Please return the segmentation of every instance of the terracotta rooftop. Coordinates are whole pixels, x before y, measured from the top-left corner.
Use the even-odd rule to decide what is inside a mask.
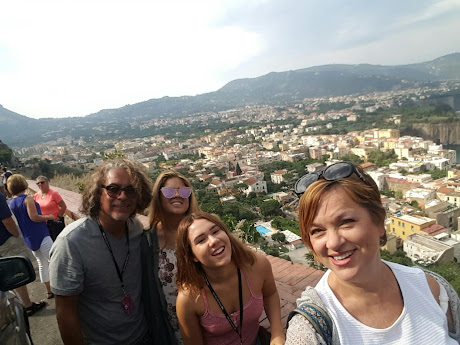
[[[282,323],[285,326],[288,314],[296,307],[296,300],[301,294],[307,286],[315,286],[322,276],[324,272],[312,268],[308,266],[292,262],[279,258],[268,255],[267,256],[271,264],[274,276],[280,298]],[[83,216],[78,210],[81,204],[81,195],[58,187],[49,186],[61,195],[67,206],[67,210],[66,214],[73,219],[77,219]],[[264,311],[260,319],[260,324],[268,329],[269,323]],[[29,188],[34,192],[40,190],[36,184],[35,181],[28,180]],[[148,227],[148,217],[141,215],[137,215],[145,227]]]

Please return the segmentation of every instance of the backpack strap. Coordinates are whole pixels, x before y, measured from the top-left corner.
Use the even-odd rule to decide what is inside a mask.
[[[333,324],[331,319],[328,314],[324,309],[317,305],[312,303],[305,303],[300,305],[289,314],[287,321],[286,328],[288,328],[289,322],[294,315],[299,314],[305,317],[315,330],[323,339],[327,345],[332,345],[332,340]]]

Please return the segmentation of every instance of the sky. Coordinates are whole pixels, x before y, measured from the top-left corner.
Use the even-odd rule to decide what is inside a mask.
[[[387,0],[383,1],[353,0],[89,0],[22,1],[0,0],[0,105],[12,111],[33,118],[85,116],[103,109],[117,108],[155,98],[194,95],[215,91],[234,79],[257,77],[274,71],[278,72],[336,63],[356,64],[361,63],[388,65],[407,64],[428,61],[444,55],[460,51],[460,0]]]

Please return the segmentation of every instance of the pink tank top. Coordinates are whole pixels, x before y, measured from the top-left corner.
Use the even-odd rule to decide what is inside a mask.
[[[228,345],[239,344],[239,335],[233,329],[223,313],[215,313],[209,310],[205,290],[203,289],[201,294],[205,304],[205,312],[200,319],[200,323],[202,327],[203,340],[205,345]],[[251,296],[247,303],[243,306],[243,328],[242,337],[243,345],[252,345],[256,340],[259,327],[259,319],[263,310],[263,296],[258,296],[253,293],[250,282],[245,271],[242,270],[250,291]],[[229,315],[235,325],[239,326],[240,319],[239,318],[240,314],[239,310]]]

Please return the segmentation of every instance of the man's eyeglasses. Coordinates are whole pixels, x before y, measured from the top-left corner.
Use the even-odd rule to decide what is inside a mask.
[[[48,181],[40,181],[35,183],[38,185],[44,184]]]
[[[137,191],[136,190],[133,186],[128,186],[123,188],[119,186],[115,185],[111,185],[107,186],[102,186],[102,188],[106,189],[107,193],[110,197],[115,198],[119,197],[124,190],[126,197],[131,198],[137,197],[138,195]]]
[[[191,194],[191,188],[189,187],[182,187],[178,188],[168,187],[163,187],[160,189],[163,195],[168,199],[170,199],[174,197],[176,193],[177,190],[179,195],[179,196],[184,199],[188,198]]]
[[[325,180],[332,181],[342,178],[346,178],[350,176],[354,173],[365,183],[367,183],[366,180],[360,171],[356,168],[354,164],[350,162],[339,162],[330,165],[324,169],[320,171],[312,173],[307,174],[302,177],[296,182],[294,187],[294,191],[299,197],[307,190],[310,185],[319,180],[320,177],[322,176]]]

